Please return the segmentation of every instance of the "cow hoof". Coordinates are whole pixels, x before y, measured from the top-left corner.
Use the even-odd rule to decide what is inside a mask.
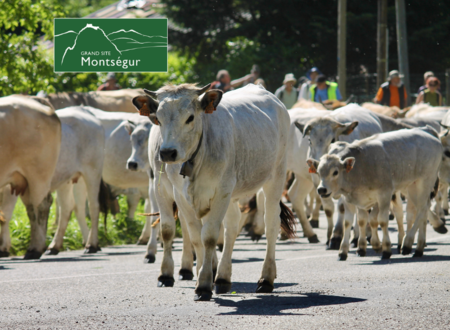
[[[338,261],[346,261],[347,259],[347,254],[345,253],[340,253],[338,256]]]
[[[328,249],[329,250],[339,250],[340,248],[341,243],[342,239],[341,237],[332,237],[329,244]]]
[[[101,248],[100,247],[90,246],[85,249],[84,254],[93,254],[99,252],[97,251],[101,251]]]
[[[215,293],[218,294],[224,294],[230,292],[232,284],[229,282],[223,279],[217,279],[215,282]]]
[[[314,236],[308,237],[308,238],[309,243],[316,244],[314,243],[318,243],[320,242],[317,236],[318,235],[312,235]]]
[[[443,209],[444,215],[448,216],[449,214],[449,213],[448,209]]]
[[[391,212],[389,215],[389,220],[394,220],[395,218],[393,214]]]
[[[183,281],[192,280],[193,280],[194,275],[193,275],[192,271],[191,271],[187,269],[180,269],[179,274],[179,280]]]
[[[413,256],[413,258],[423,257],[423,251],[420,251],[416,250]]]
[[[261,240],[262,235],[256,234],[255,233],[253,230],[250,232],[250,235],[251,239],[254,243],[254,241],[259,242],[260,238]]]
[[[174,278],[169,276],[162,275],[158,277],[158,280],[157,287],[173,287],[174,283]]]
[[[390,259],[390,258],[392,254],[391,252],[383,251],[382,254],[381,260],[382,258],[382,260],[386,260]]]
[[[274,287],[271,283],[266,280],[262,279],[260,279],[260,280],[258,283],[257,290],[256,288],[256,293],[269,293],[273,292]]]
[[[59,249],[53,248],[47,250],[46,251],[44,254],[47,255],[58,255],[59,253]]]
[[[24,260],[33,260],[40,259],[40,258],[42,255],[42,253],[34,249],[33,250],[27,251],[24,257]]]
[[[446,219],[444,218],[440,218],[440,219],[443,223],[445,226],[446,222]]]
[[[407,255],[412,253],[412,249],[408,247],[403,247],[402,250],[402,255]]]
[[[354,238],[351,242],[351,246],[352,248],[356,248],[358,245],[358,238]]]
[[[4,258],[9,257],[9,252],[7,251],[0,251],[0,258]]]
[[[247,223],[244,227],[245,231],[249,232],[251,229],[253,224],[251,223]],[[247,234],[244,236],[248,236],[248,232]]]
[[[360,249],[357,250],[357,255],[361,257],[365,257],[366,255],[366,250]]]
[[[440,226],[436,228],[433,227],[433,228],[437,233],[444,234],[448,232],[447,228],[445,227],[445,223]]]
[[[312,219],[311,221],[310,219],[310,224],[312,228],[319,228],[319,220],[316,220]]]
[[[212,297],[212,291],[205,289],[196,289],[195,292],[194,301],[210,301]]]
[[[154,255],[148,254],[144,257],[144,262],[145,264],[149,264],[154,263],[156,259]]]
[[[148,244],[148,240],[137,240],[139,241],[135,244],[138,245],[147,245]]]
[[[220,252],[223,252],[223,249],[224,245],[222,244],[217,244],[217,247]]]

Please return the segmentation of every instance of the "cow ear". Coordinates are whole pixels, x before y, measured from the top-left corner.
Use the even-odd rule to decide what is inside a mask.
[[[134,97],[132,101],[133,104],[139,112],[140,115],[149,117],[153,124],[159,125],[159,123],[156,116],[156,112],[158,108],[159,104],[160,103],[156,100],[146,95],[140,95],[135,97]]]
[[[340,134],[343,135],[347,135],[351,134],[358,125],[359,123],[358,121],[354,121],[354,122],[344,124],[341,130]]]
[[[353,169],[355,162],[356,161],[354,157],[347,157],[349,158],[345,158],[342,162],[342,166],[343,165],[347,173],[348,173]]]
[[[307,124],[305,125],[299,122],[294,122],[295,125],[300,131],[303,135],[304,138],[307,135],[309,135],[310,131],[312,128],[313,127]]]
[[[307,163],[309,167],[309,173],[317,173],[317,170],[319,163],[320,162],[314,159],[311,158],[307,160]]]
[[[136,124],[128,120],[128,121],[125,122],[124,127],[128,133],[130,135],[131,135],[136,127]]]
[[[201,107],[205,112],[209,114],[216,110],[217,107],[221,100],[223,93],[222,91],[217,89],[213,89],[205,93],[200,102]]]

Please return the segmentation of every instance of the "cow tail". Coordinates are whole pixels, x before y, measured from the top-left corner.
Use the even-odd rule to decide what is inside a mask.
[[[100,183],[99,196],[98,195],[99,206],[100,212],[104,214],[104,222],[105,234],[107,234],[107,216],[109,212],[110,208],[109,206],[109,202],[111,198],[111,191],[108,185],[101,179]]]
[[[287,234],[288,238],[295,238],[296,236],[296,227],[295,218],[293,213],[290,208],[285,205],[281,200],[280,202],[280,206],[281,210],[280,214],[281,222],[281,227],[285,232]]]

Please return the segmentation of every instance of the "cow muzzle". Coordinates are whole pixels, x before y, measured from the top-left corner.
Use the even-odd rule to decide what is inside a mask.
[[[331,193],[332,192],[328,193],[327,192],[327,188],[323,187],[319,187],[317,190],[318,194],[323,198],[327,198],[330,197]]]
[[[137,171],[138,169],[138,164],[137,162],[129,161],[127,164],[127,169],[133,171]]]
[[[175,161],[177,157],[177,150],[175,149],[161,149],[160,152],[160,157],[162,162],[175,162]]]

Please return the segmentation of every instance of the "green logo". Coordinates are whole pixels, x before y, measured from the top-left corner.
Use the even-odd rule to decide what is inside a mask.
[[[56,18],[54,22],[54,72],[167,72],[167,54],[168,38],[167,19],[78,19]]]

